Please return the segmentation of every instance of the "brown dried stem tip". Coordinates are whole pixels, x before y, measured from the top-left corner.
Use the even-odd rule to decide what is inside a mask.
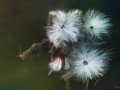
[[[50,26],[52,22],[52,19],[56,17],[56,12],[54,11],[50,11],[49,13],[48,22],[47,26]]]
[[[42,48],[42,45],[46,43],[48,40],[47,39],[45,40],[40,43],[35,43],[31,46],[33,47],[31,47],[18,56],[19,57],[24,60],[24,59],[30,55],[40,52]]]
[[[81,20],[83,15],[83,11],[80,11],[78,17],[79,15],[79,20]]]

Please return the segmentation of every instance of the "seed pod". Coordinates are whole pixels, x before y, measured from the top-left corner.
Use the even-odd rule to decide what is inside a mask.
[[[69,47],[68,46],[64,46],[63,48],[62,46],[62,52],[63,54],[67,54],[69,51]]]

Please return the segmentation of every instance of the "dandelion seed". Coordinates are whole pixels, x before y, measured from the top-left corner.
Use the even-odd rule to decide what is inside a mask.
[[[96,48],[90,47],[81,46],[78,48],[80,49],[75,52],[77,53],[73,55],[75,56],[73,56],[75,60],[74,61],[70,70],[70,71],[67,72],[63,77],[63,78],[67,78],[68,79],[72,77],[76,77],[79,80],[83,81],[83,83],[87,82],[89,80],[93,80],[95,78],[104,76],[104,74],[108,68],[109,67],[108,62],[110,60],[109,55],[111,53],[105,52],[102,50],[100,50]]]
[[[101,35],[103,34],[107,34],[108,35],[109,34],[109,30],[108,30],[111,26],[110,22],[110,18],[108,18],[105,14],[98,11],[92,10],[88,10],[83,17],[83,22],[84,20],[85,27],[87,31],[88,34],[89,32],[89,35],[92,35],[88,38],[92,37],[93,38],[94,37],[98,39],[102,39]]]
[[[62,46],[65,42],[73,42],[71,43],[76,42],[78,41],[78,37],[80,34],[79,30],[80,30],[78,14],[79,12],[78,10],[67,12],[69,13],[65,13],[64,11],[57,10],[59,11],[54,11],[54,14],[56,14],[55,16],[52,20],[52,24],[53,25],[49,26],[46,27],[47,31],[47,35],[51,43],[53,43],[53,46],[57,48]]]

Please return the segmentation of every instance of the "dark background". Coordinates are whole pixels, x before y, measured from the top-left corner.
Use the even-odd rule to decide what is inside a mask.
[[[93,85],[96,82],[92,80],[89,86],[89,90],[119,90],[120,88],[120,0],[0,0],[0,90],[57,90],[65,90],[65,82],[60,79],[61,74],[59,73],[53,73],[49,76],[47,75],[49,70],[47,65],[50,60],[50,56],[48,52],[48,48],[45,47],[42,51],[39,57],[37,55],[33,55],[29,57],[24,61],[15,56],[19,55],[19,49],[21,44],[22,48],[22,52],[23,51],[27,49],[35,42],[39,42],[44,38],[46,37],[44,28],[42,27],[46,26],[48,17],[48,12],[51,10],[55,10],[60,9],[65,10],[76,9],[80,9],[84,11],[88,10],[88,9],[92,8],[102,11],[100,12],[104,12],[111,17],[113,26],[111,29],[111,38],[107,39],[108,43],[105,47],[112,48],[114,53],[112,59],[110,63],[110,67],[109,71],[105,75],[98,83],[95,88]],[[74,81],[76,80],[71,80],[70,82],[71,90],[85,90],[85,85],[80,82]]]

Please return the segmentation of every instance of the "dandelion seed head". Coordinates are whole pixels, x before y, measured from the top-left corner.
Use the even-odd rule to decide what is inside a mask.
[[[66,71],[66,75],[65,73],[62,78],[68,79],[72,77],[74,77],[83,82],[84,83],[88,81],[89,80],[93,80],[95,78],[104,76],[105,73],[109,67],[109,62],[110,58],[109,57],[109,53],[104,51],[105,50],[100,50],[96,48],[92,47],[80,46],[79,49],[76,49],[76,54],[74,51],[74,61],[73,61],[71,69],[67,72]]]
[[[73,64],[73,69],[72,71],[75,76],[80,79],[82,79],[83,82],[85,82],[89,79],[91,80],[97,77],[103,76],[106,70],[107,68],[108,70],[108,60],[110,60],[109,57],[108,53],[101,51],[97,50],[99,49],[93,48],[88,48],[90,47],[86,48],[82,48],[84,47],[80,48],[83,49],[78,53],[78,55],[79,53],[78,58]]]
[[[80,30],[78,15],[79,11],[80,10],[70,11],[67,13],[63,11],[57,10],[59,11],[54,11],[54,14],[56,14],[54,18],[52,20],[52,25],[48,27],[47,28],[47,35],[51,43],[52,41],[53,45],[57,48],[62,46],[60,45],[62,45],[66,42],[73,42],[71,43],[76,42],[78,41],[78,37],[80,34],[79,30]]]
[[[102,39],[101,35],[104,34],[110,35],[109,34],[109,30],[108,30],[111,26],[110,22],[110,18],[108,18],[105,14],[98,11],[92,10],[88,10],[83,17],[83,19],[87,32],[88,34],[89,32],[90,37],[92,37],[93,39],[93,37],[98,39]]]

